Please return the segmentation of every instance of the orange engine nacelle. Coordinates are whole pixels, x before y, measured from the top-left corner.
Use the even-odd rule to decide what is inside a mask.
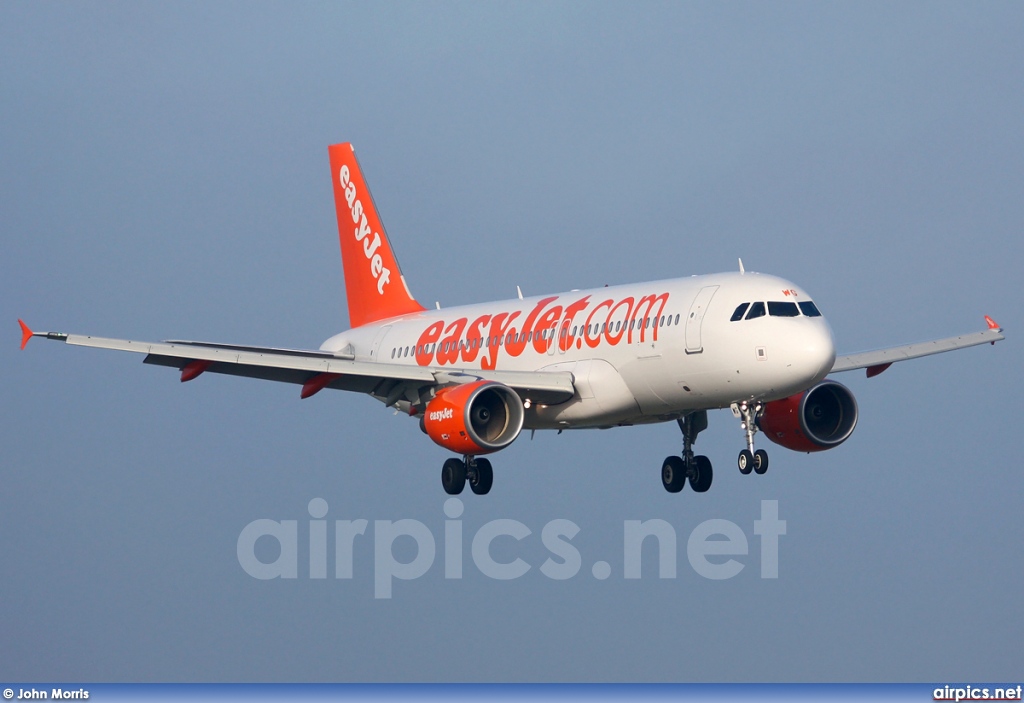
[[[830,449],[839,445],[851,435],[855,428],[858,418],[857,403],[851,391],[837,382],[826,380],[806,391],[784,399],[767,403],[758,419],[758,426],[770,440],[791,450],[809,452]]]
[[[492,381],[478,381],[442,389],[427,405],[423,417],[423,429],[434,442],[451,451],[465,455],[485,454],[500,450],[516,439],[522,428],[525,415],[522,401],[514,390],[500,383]]]

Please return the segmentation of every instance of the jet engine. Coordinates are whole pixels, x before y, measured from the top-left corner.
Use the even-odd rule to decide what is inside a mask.
[[[791,450],[809,452],[830,449],[844,442],[854,431],[858,418],[858,407],[852,392],[844,386],[831,380],[825,380],[806,391],[784,399],[767,403],[758,419],[758,426],[770,440]]]
[[[522,428],[525,414],[522,401],[514,390],[500,383],[492,381],[477,381],[441,389],[426,406],[423,416],[423,429],[435,443],[458,454],[473,455],[492,453],[505,447],[517,438]]]

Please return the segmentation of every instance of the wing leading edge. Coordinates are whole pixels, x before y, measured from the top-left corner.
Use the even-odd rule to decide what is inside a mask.
[[[573,374],[566,372],[525,372],[515,371],[455,370],[387,363],[356,361],[348,355],[337,356],[328,352],[181,341],[154,343],[71,334],[34,332],[22,323],[24,345],[33,335],[73,345],[146,354],[144,363],[180,369],[182,381],[190,380],[205,372],[216,373],[296,384],[303,387],[301,397],[306,398],[324,388],[367,393],[382,400],[389,406],[403,400],[418,404],[432,388],[477,380],[493,380],[507,385],[534,402],[556,404],[570,399],[575,393]]]
[[[970,347],[988,343],[992,344],[1005,338],[1001,327],[991,318],[985,315],[988,328],[984,331],[936,340],[852,354],[837,356],[832,369],[832,373],[867,368],[867,377],[873,377],[885,371],[892,363]]]

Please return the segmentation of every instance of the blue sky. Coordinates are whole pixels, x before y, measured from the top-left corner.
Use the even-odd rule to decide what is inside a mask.
[[[1023,390],[1016,338],[1024,208],[1023,7],[1015,3],[316,4],[6,3],[0,6],[0,311],[9,331],[0,378],[0,575],[2,579],[0,678],[111,681],[639,681],[994,680],[1019,676],[1022,494],[1015,402]],[[37,341],[19,353],[17,317],[41,329],[151,340],[178,338],[313,348],[347,325],[326,146],[353,141],[410,286],[419,300],[449,305],[595,286],[748,267],[792,279],[815,295],[843,353],[982,329],[986,312],[1007,328],[1007,342],[899,365],[870,382],[854,372],[840,377],[857,395],[862,417],[854,437],[835,451],[808,457],[774,447],[767,476],[740,476],[733,463],[744,437],[729,412],[714,412],[697,448],[716,462],[710,493],[669,495],[660,487],[659,463],[681,443],[674,425],[524,437],[494,457],[495,487],[487,499],[464,495],[465,577],[445,580],[441,555],[421,579],[396,582],[391,600],[374,599],[374,520],[420,520],[443,544],[445,512],[438,474],[445,455],[406,420],[364,397],[332,392],[299,402],[297,387],[210,376],[182,386],[172,370],[143,366],[138,357]],[[237,537],[253,519],[298,520],[301,557],[312,498],[328,502],[327,521],[368,519],[367,539],[356,542],[353,580],[306,579],[264,581],[248,577],[236,558]],[[745,532],[751,550],[733,579],[706,580],[687,565],[687,537],[709,519],[730,520]],[[642,579],[623,578],[623,523],[654,518],[671,523],[679,538],[677,578],[659,580],[656,549],[645,547]],[[472,568],[468,540],[493,519],[518,520],[532,535],[494,542],[495,558],[532,565],[523,578],[498,582]],[[575,522],[583,569],[565,582],[544,577],[542,528],[558,519]],[[761,579],[754,526],[764,500],[776,500],[788,533],[780,539],[779,579]],[[591,576],[597,560],[612,566],[606,581]],[[394,544],[397,559],[413,558],[409,542]]]

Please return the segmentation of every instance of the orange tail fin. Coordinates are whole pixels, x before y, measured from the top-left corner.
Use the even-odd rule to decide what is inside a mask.
[[[410,293],[401,272],[350,143],[329,146],[329,152],[350,321],[351,327],[357,327],[383,319],[425,310]]]

